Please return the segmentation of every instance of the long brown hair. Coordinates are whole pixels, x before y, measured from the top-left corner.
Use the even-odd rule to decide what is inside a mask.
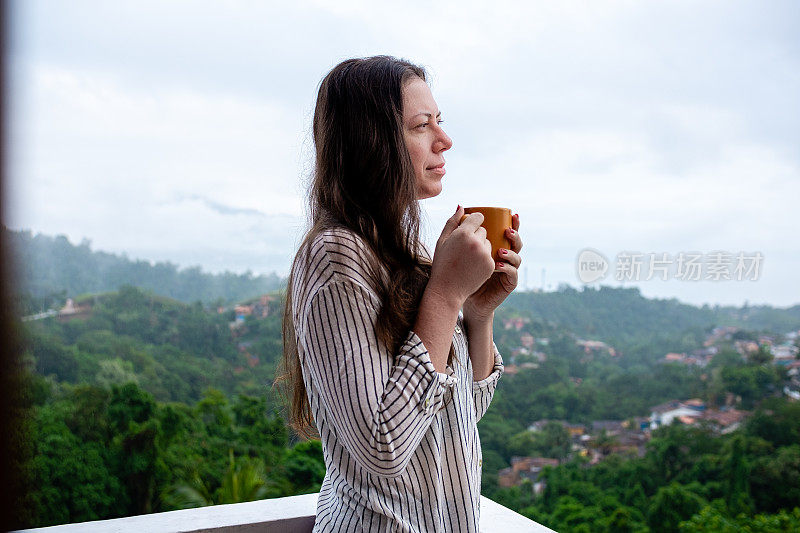
[[[419,204],[416,198],[415,174],[404,139],[402,116],[403,86],[415,77],[427,80],[424,69],[409,62],[386,56],[345,60],[332,69],[320,83],[313,122],[313,138],[316,159],[309,199],[310,226],[295,257],[287,284],[283,322],[283,358],[281,372],[276,380],[289,402],[289,424],[302,437],[313,436],[314,423],[302,375],[292,312],[292,290],[299,263],[316,236],[331,227],[345,227],[361,237],[374,253],[366,258],[373,273],[380,273],[383,266],[392,276],[373,275],[376,292],[382,302],[376,325],[378,339],[396,352],[415,320],[422,293],[430,275],[430,261],[421,253]]]

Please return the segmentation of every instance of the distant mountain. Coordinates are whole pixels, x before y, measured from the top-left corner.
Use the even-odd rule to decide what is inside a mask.
[[[565,328],[580,336],[606,341],[635,357],[627,360],[651,359],[669,351],[680,351],[699,343],[714,326],[735,326],[753,332],[785,333],[800,329],[800,304],[784,309],[767,306],[721,307],[698,307],[682,303],[675,299],[649,299],[642,296],[638,288],[586,287],[581,290],[563,285],[557,292],[514,292],[504,303],[503,308],[557,328]]]
[[[226,273],[220,274],[209,274],[196,267],[182,268],[170,262],[151,263],[143,260],[132,260],[127,257],[93,250],[87,240],[75,246],[64,236],[33,235],[30,231],[13,231],[2,227],[2,243],[10,253],[17,275],[13,285],[23,314],[41,311],[55,305],[61,305],[66,298],[88,293],[114,291],[123,286],[135,286],[187,303],[199,301],[206,303],[221,301],[227,303],[240,301],[281,288],[286,281],[275,274],[263,275]]]
[[[199,301],[209,304],[218,301],[226,303],[241,302],[283,287],[286,281],[275,274],[255,276],[251,274],[209,274],[196,267],[180,269],[173,263],[152,263],[93,250],[87,240],[75,246],[64,236],[33,235],[30,231],[12,231],[2,228],[3,245],[12,252],[18,271],[16,287],[23,313],[34,313],[62,303],[65,298],[116,290],[123,286],[134,286],[187,303]],[[687,344],[693,344],[714,326],[731,325],[752,331],[786,332],[800,329],[800,304],[784,309],[767,306],[721,307],[698,307],[682,303],[675,299],[647,299],[635,288],[585,287],[581,290],[564,285],[556,292],[514,292],[503,306],[505,312],[522,314],[542,323],[570,330],[577,335],[603,340],[628,349],[637,346],[660,350],[662,344],[674,346],[675,335],[688,335]]]

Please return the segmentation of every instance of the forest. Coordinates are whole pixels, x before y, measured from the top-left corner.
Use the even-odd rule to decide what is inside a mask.
[[[14,295],[21,314],[26,315],[44,311],[69,297],[113,291],[124,285],[132,285],[187,303],[199,301],[209,304],[237,302],[282,287],[283,280],[278,275],[253,275],[250,271],[240,275],[229,272],[218,274],[205,273],[197,266],[181,268],[171,262],[150,262],[92,250],[90,241],[86,240],[77,245],[73,244],[64,236],[35,235],[28,231],[12,231],[3,226],[0,233],[3,245],[13,256],[17,284],[19,288]]]
[[[649,300],[633,289],[561,289],[552,293],[516,293],[497,313],[494,337],[508,368],[479,427],[483,451],[483,495],[558,531],[742,531],[794,531],[800,529],[800,404],[781,393],[791,378],[786,367],[775,363],[768,346],[791,343],[787,333],[800,329],[799,307],[698,308],[670,300]],[[16,506],[25,511],[18,527],[34,527],[313,492],[318,490],[325,472],[320,442],[299,440],[287,427],[282,403],[273,386],[280,350],[281,294],[254,288],[237,300],[193,293],[188,302],[128,283],[92,292],[54,276],[51,281],[52,308],[61,308],[69,296],[78,311],[17,323],[23,346],[19,411],[24,422],[16,438],[21,452],[15,461],[26,486]],[[749,413],[739,428],[726,433],[709,423],[667,425],[646,433],[639,452],[620,446],[619,437],[603,431],[590,437],[580,454],[571,429],[609,420],[635,427],[659,403],[693,398],[711,407]],[[499,474],[521,457],[550,458],[537,479],[501,487]],[[665,353],[707,350],[711,338],[715,350],[704,366],[664,361]],[[33,286],[22,284],[19,302],[35,301]],[[757,344],[758,350],[741,354],[742,342]],[[721,336],[719,326],[733,328]]]

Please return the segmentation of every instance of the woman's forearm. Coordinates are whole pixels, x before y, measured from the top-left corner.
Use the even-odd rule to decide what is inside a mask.
[[[432,362],[437,372],[446,373],[447,361],[460,308],[460,303],[438,291],[429,284],[425,291],[421,300],[416,321],[414,327],[414,331],[428,350]]]
[[[494,312],[486,318],[474,318],[465,314],[465,326],[469,349],[469,356],[472,362],[473,372],[473,381],[479,381],[485,379],[492,373],[494,366],[493,329],[493,322]]]

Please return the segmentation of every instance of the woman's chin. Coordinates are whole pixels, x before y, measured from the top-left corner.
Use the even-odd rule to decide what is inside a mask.
[[[434,197],[439,195],[442,191],[442,186],[441,181],[434,184],[426,184],[427,186],[419,190],[418,189],[417,198],[418,200],[422,200]]]

